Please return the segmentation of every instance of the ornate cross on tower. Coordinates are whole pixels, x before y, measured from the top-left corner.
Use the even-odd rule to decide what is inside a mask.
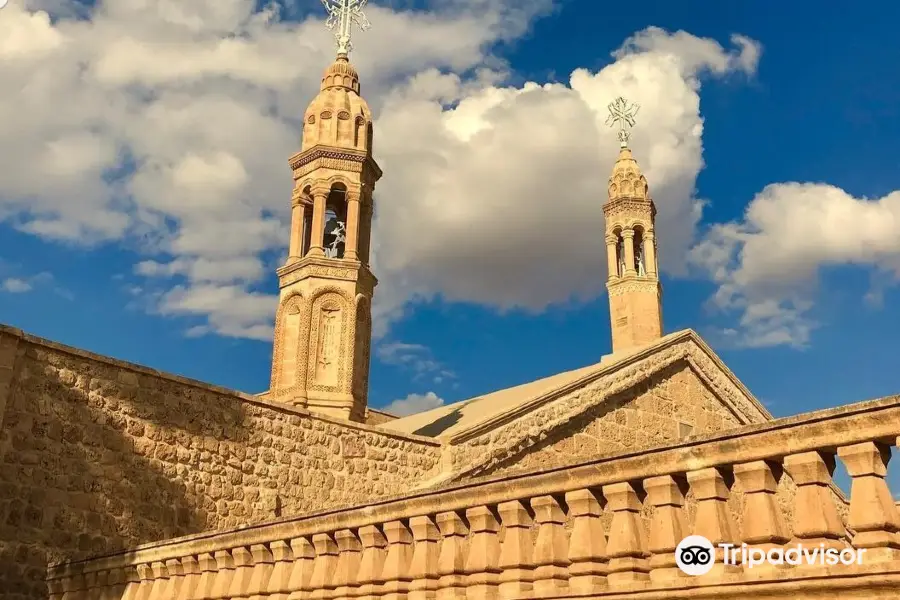
[[[369,257],[374,203],[373,190],[382,173],[372,155],[373,123],[372,113],[360,93],[359,75],[348,59],[352,25],[364,30],[371,26],[362,11],[368,0],[321,0],[330,15],[325,25],[336,31],[338,55],[322,76],[320,91],[305,112],[301,150],[289,159],[294,181],[291,214],[291,235],[287,262],[279,269],[280,301],[276,317],[271,386],[267,397],[340,418],[362,421],[366,418],[371,327],[371,302],[377,282],[369,267]]]
[[[634,118],[640,109],[640,105],[633,103],[629,104],[627,100],[622,97],[618,97],[607,106],[610,113],[606,123],[610,126],[619,125],[618,139],[622,148],[626,148],[630,135],[630,128],[635,127],[635,122]]]
[[[321,0],[329,15],[325,25],[330,29],[337,29],[335,36],[339,55],[348,55],[352,47],[351,39],[352,25],[356,24],[361,31],[366,31],[371,25],[362,10],[369,0]]]

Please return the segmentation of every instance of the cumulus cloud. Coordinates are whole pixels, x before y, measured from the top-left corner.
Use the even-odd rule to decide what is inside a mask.
[[[0,20],[0,87],[19,91],[0,97],[0,219],[42,238],[80,244],[119,243],[145,255],[134,268],[159,314],[198,317],[190,332],[268,339],[272,332],[275,292],[258,286],[272,266],[263,257],[285,251],[291,182],[285,159],[299,148],[300,117],[334,51],[319,12],[298,22],[286,20],[276,3],[257,11],[253,0],[144,1],[102,0],[91,7],[69,0],[9,4]],[[695,178],[703,165],[699,97],[701,75],[753,74],[761,51],[754,41],[735,35],[729,49],[712,40],[650,28],[630,37],[601,72],[574,71],[567,84],[504,85],[507,67],[490,52],[495,43],[514,39],[553,4],[550,0],[505,1],[456,0],[432,5],[429,11],[394,11],[370,4],[367,13],[376,27],[355,39],[354,63],[363,75],[363,92],[377,113],[375,154],[386,173],[378,188],[373,263],[381,282],[376,295],[376,331],[381,334],[411,301],[436,298],[539,311],[551,304],[591,298],[602,292],[605,275],[602,211],[607,177],[617,150],[614,136],[603,129],[608,101],[621,94],[643,105],[632,143],[658,205],[662,267],[680,274],[703,204],[694,195]]]
[[[440,384],[456,378],[456,374],[445,365],[436,359],[429,348],[423,345],[400,342],[382,342],[376,348],[376,355],[383,364],[398,366],[413,373],[413,382],[428,378],[435,384]]]
[[[753,347],[780,345],[805,346],[817,324],[812,314],[821,270],[829,267],[851,266],[875,268],[874,285],[866,298],[876,304],[885,286],[895,284],[900,276],[900,190],[876,199],[856,198],[841,189],[824,184],[802,183],[781,183],[768,186],[750,202],[741,220],[713,226],[691,252],[691,262],[705,270],[719,286],[710,303],[715,308],[739,314],[738,327],[723,332],[738,344]]]
[[[445,401],[433,392],[430,391],[424,394],[417,394],[411,393],[405,398],[395,400],[382,409],[389,413],[402,417],[433,409],[442,406]]]

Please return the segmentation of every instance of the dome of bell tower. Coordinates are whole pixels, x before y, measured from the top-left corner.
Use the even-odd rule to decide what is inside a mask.
[[[646,201],[650,200],[648,184],[629,148],[623,147],[620,151],[618,159],[615,164],[609,181],[608,194],[609,201],[620,199],[629,199]]]
[[[321,80],[320,91],[310,104],[305,113],[302,144],[302,151],[318,145],[361,151],[372,154],[372,114],[366,102],[360,95],[359,75],[345,54],[339,54],[336,59],[325,71]]]

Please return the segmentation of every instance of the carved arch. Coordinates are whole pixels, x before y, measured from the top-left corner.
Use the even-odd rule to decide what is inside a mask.
[[[277,311],[273,344],[273,365],[270,386],[270,390],[276,397],[295,394],[299,392],[301,396],[305,396],[306,369],[309,326],[309,306],[300,291],[293,291],[280,303]],[[289,378],[284,371],[285,361],[285,352],[290,350],[290,345],[286,339],[286,320],[292,316],[298,317],[296,345],[294,349],[295,354],[293,363],[294,367],[293,377]]]
[[[345,291],[336,286],[324,286],[315,291],[309,300],[310,312],[309,345],[310,351],[307,358],[306,385],[308,390],[331,392],[343,391],[349,393],[351,386],[347,339],[353,340],[355,321],[352,317],[354,302]],[[324,331],[320,331],[324,311],[338,310],[336,325],[339,329],[333,333],[335,339],[323,339]],[[334,383],[317,381],[318,375],[322,374],[319,363],[322,353],[327,351],[335,352],[334,358],[336,362],[333,373],[324,372],[329,380],[333,377]],[[335,346],[330,349],[322,344]]]

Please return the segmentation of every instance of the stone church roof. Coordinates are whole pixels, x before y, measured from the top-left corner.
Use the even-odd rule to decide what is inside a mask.
[[[771,419],[771,415],[693,330],[687,329],[667,335],[653,343],[620,355],[610,355],[598,363],[469,399],[385,423],[382,428],[455,442],[492,429],[548,403],[563,394],[604,378],[614,378],[618,372],[676,345],[690,344],[695,355],[702,356],[709,376],[727,384],[728,392],[722,398],[736,413],[744,415],[745,423]],[[644,378],[653,375],[649,370]]]

